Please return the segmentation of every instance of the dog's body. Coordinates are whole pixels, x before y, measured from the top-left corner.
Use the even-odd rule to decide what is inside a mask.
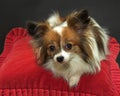
[[[86,73],[95,73],[100,70],[100,61],[104,59],[109,52],[107,47],[108,43],[108,37],[106,33],[103,28],[100,27],[93,18],[89,16],[87,11],[85,10],[81,10],[83,11],[76,11],[72,13],[65,18],[60,17],[59,14],[54,14],[48,18],[45,22],[37,23],[34,22],[28,23],[28,28],[29,34],[33,36],[32,43],[33,46],[35,50],[38,63],[43,62],[42,66],[43,66],[47,69],[51,70],[54,74],[56,76],[60,76],[67,80],[70,86],[74,86],[77,85],[81,76],[82,75]]]

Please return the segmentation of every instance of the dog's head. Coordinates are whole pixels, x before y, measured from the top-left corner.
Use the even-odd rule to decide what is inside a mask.
[[[88,11],[87,10],[83,10],[81,11],[77,11],[73,12],[65,18],[60,17],[59,14],[55,14],[51,16],[44,22],[29,22],[27,25],[28,31],[31,36],[33,36],[32,43],[35,49],[40,51],[37,51],[37,58],[43,62],[43,64],[50,60],[50,59],[54,61],[53,62],[60,65],[64,65],[69,63],[72,59],[77,58],[73,56],[75,55],[74,54],[78,56],[80,58],[85,62],[90,64],[99,63],[101,57],[103,58],[106,53],[106,47],[107,37],[99,25],[88,15]]]

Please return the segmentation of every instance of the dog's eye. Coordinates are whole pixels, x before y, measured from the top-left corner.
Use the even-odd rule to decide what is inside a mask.
[[[66,47],[67,51],[68,50],[72,49],[72,44],[71,43],[67,43],[65,47]]]
[[[55,46],[53,45],[52,45],[49,47],[50,51],[54,51],[55,50]]]

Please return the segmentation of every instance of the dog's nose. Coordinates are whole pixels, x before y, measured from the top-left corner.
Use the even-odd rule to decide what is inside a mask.
[[[57,61],[61,63],[63,62],[64,58],[63,56],[59,56],[58,58],[57,56]]]

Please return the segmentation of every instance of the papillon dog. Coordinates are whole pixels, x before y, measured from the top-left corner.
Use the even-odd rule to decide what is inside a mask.
[[[36,59],[39,65],[49,70],[51,70],[54,75],[55,76],[59,77],[63,77],[68,83],[70,87],[76,86],[79,82],[80,78],[83,74],[93,74],[100,71],[101,67],[100,66],[100,61],[104,59],[106,59],[106,55],[109,53],[108,46],[108,36],[105,30],[90,16],[89,17],[88,11],[83,9],[79,11],[75,11],[71,13],[64,18],[59,15],[59,13],[55,13],[50,16],[46,21],[40,22],[28,22],[27,25],[28,32],[32,37],[31,43],[35,51],[36,57]]]

